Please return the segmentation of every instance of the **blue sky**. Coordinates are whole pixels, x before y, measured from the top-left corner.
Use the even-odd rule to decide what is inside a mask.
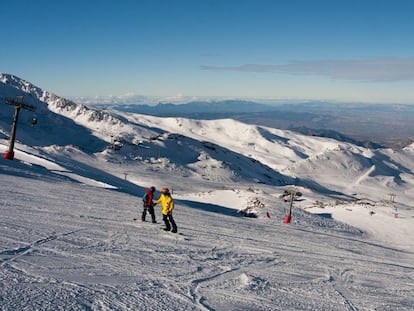
[[[84,0],[80,1],[26,0],[12,1],[0,0],[0,11],[2,17],[0,59],[0,72],[14,74],[60,96],[99,96],[133,94],[149,96],[186,96],[289,99],[300,100],[304,99],[369,102],[414,103],[414,0],[291,0],[287,1],[269,0],[135,0]]]

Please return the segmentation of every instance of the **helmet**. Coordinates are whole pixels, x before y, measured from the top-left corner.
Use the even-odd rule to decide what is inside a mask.
[[[165,187],[164,188],[163,187],[161,191],[164,195],[165,194],[169,193],[169,189]]]
[[[155,192],[156,188],[153,186],[150,187],[150,188],[152,192]]]

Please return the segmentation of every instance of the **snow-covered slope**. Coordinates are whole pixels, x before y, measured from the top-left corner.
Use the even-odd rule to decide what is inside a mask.
[[[6,151],[14,107],[2,103],[7,98],[23,94],[26,102],[36,106],[37,127],[30,127],[31,112],[22,110],[18,125],[15,161],[0,159],[1,214],[0,229],[0,302],[3,310],[40,309],[107,310],[412,310],[414,231],[413,221],[414,148],[370,150],[331,139],[306,136],[271,128],[244,124],[233,120],[192,120],[181,118],[162,118],[93,109],[60,98],[11,75],[0,74],[0,153]],[[141,213],[140,197],[149,185],[171,188],[176,204],[175,215],[181,235],[160,234],[159,226],[132,221]],[[292,224],[282,223],[290,203],[280,195],[292,189],[303,193],[294,203]],[[256,214],[257,218],[242,217],[241,211]]]
[[[189,182],[185,179],[176,175],[174,194],[176,205],[174,216],[181,234],[164,233],[158,224],[137,222],[132,219],[140,216],[141,208],[139,194],[144,193],[142,186],[150,184],[164,185],[165,171],[158,179],[148,178],[135,187],[135,196],[124,192],[130,182],[111,176],[106,180],[111,184],[118,184],[118,191],[101,188],[108,186],[91,179],[80,179],[80,175],[69,172],[54,163],[27,153],[20,153],[16,161],[0,161],[1,212],[0,231],[0,299],[3,310],[174,310],[411,310],[414,303],[413,296],[414,246],[407,241],[412,234],[409,230],[413,213],[408,210],[401,210],[399,219],[392,218],[384,206],[377,206],[375,215],[368,215],[368,209],[351,205],[327,206],[319,212],[320,216],[309,214],[296,208],[293,212],[293,222],[289,225],[282,222],[288,204],[274,196],[276,189],[262,185],[248,187],[224,184],[216,187],[199,183],[183,189],[179,186]],[[375,228],[366,221],[376,221],[382,226],[380,235],[374,231],[356,229],[332,219],[327,215],[336,214],[335,208],[345,214],[354,223],[356,218],[367,229]],[[259,218],[242,218],[235,207],[245,207],[249,204],[259,212]],[[63,158],[77,150],[53,150]],[[305,200],[294,204],[309,202],[310,193],[304,189]],[[112,163],[101,164],[100,170],[111,169]],[[91,166],[89,176],[99,176]],[[161,220],[160,209],[156,207],[157,220]],[[407,233],[398,229],[406,227]],[[271,218],[264,217],[266,211]],[[58,170],[62,175],[54,174]]]

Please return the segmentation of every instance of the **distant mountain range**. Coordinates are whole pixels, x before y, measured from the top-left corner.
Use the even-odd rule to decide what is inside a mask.
[[[137,113],[160,116],[180,116],[185,115],[187,116],[192,115],[194,116],[208,114],[233,114],[271,111],[275,109],[275,107],[266,104],[262,104],[250,101],[232,100],[225,100],[221,101],[197,101],[184,104],[162,103],[158,103],[157,105],[133,104],[115,104],[103,105],[107,108],[110,108],[126,112]]]
[[[99,110],[103,108],[119,111],[164,117],[181,117],[204,120],[225,119],[229,118],[250,124],[261,125],[282,129],[287,129],[308,135],[332,138],[371,148],[380,148],[385,147],[402,148],[412,143],[414,139],[414,105],[359,104],[320,102],[316,101],[297,103],[262,103],[240,100],[222,100],[218,101],[194,101],[182,104],[170,103],[159,103],[155,105],[123,103],[98,104],[82,105],[83,109],[89,109],[88,106],[95,107]],[[12,75],[1,74],[0,79],[3,84],[20,88],[30,95],[25,99],[31,101],[33,96],[43,99],[59,100],[57,107],[75,109],[75,102],[60,98],[55,95],[40,89],[21,79]],[[0,101],[4,97],[0,88]],[[15,95],[17,91],[13,91],[11,95]]]
[[[112,104],[99,106],[125,112],[144,114],[165,117],[182,117],[208,120],[229,118],[252,124],[263,125],[283,129],[287,129],[308,135],[334,138],[340,140],[371,148],[391,147],[400,148],[410,144],[414,139],[414,106],[404,105],[345,104],[322,102],[313,102],[278,104],[267,104],[238,100],[225,100],[221,101],[199,101],[182,104],[160,103],[156,105],[132,104]]]

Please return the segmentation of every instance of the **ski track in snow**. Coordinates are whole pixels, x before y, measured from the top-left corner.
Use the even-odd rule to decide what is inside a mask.
[[[45,243],[47,243],[56,239],[59,237],[62,237],[71,234],[75,233],[75,231],[70,231],[72,232],[57,234],[53,234],[44,238],[35,241],[26,246],[21,247],[16,249],[6,250],[0,251],[0,256],[10,256],[10,258],[7,258],[2,261],[0,261],[0,266],[4,266],[5,264],[18,258],[18,257],[26,255],[34,249],[39,246]]]

